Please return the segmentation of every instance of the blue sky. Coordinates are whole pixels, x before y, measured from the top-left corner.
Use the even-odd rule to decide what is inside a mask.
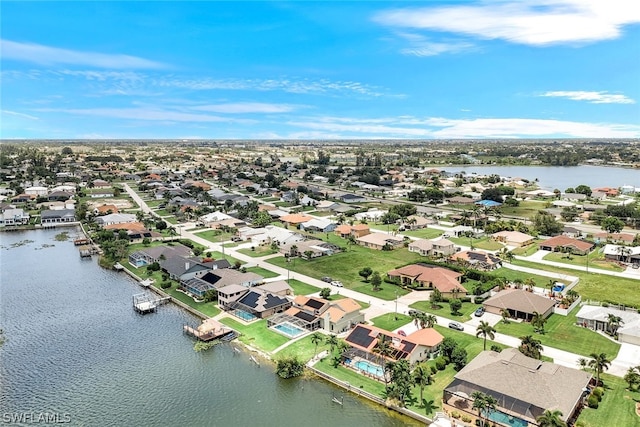
[[[640,8],[631,0],[555,0],[503,1],[426,2],[378,1],[205,2],[107,2],[3,1],[1,7],[1,138],[57,138],[358,139],[545,138],[549,137],[640,138]]]

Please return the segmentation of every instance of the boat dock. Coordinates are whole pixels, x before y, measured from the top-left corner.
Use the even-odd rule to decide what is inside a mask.
[[[229,341],[233,339],[237,336],[235,331],[233,329],[226,327],[217,321],[211,318],[210,318],[203,321],[201,325],[194,327],[188,324],[183,325],[183,332],[196,338],[201,341],[208,342],[217,339],[225,341]]]
[[[89,258],[93,255],[99,253],[99,250],[97,246],[93,245],[81,245],[83,246],[79,246],[79,253],[81,258]]]
[[[158,306],[168,301],[171,297],[159,298],[151,294],[146,293],[142,293],[138,294],[132,296],[134,310],[141,314],[145,314],[150,313],[155,311]]]

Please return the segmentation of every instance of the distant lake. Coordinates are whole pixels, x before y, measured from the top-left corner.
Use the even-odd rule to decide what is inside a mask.
[[[551,190],[557,188],[563,191],[569,187],[574,187],[583,184],[592,188],[599,187],[611,187],[615,188],[625,185],[640,187],[640,170],[636,169],[612,167],[583,165],[579,166],[502,166],[487,165],[483,166],[455,166],[435,167],[452,173],[465,172],[469,174],[497,174],[504,177],[517,177],[527,179],[531,181],[538,179],[538,184],[542,189]]]

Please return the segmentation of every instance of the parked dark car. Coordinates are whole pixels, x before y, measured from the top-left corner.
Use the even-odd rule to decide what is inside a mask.
[[[409,317],[410,316],[415,315],[422,313],[421,311],[413,309],[410,309],[408,312]]]
[[[463,331],[464,329],[463,325],[457,322],[450,322],[448,326],[449,328],[454,329],[459,331]]]
[[[322,277],[321,280],[325,282],[329,283],[333,281],[331,277],[325,276],[326,277]]]
[[[484,307],[480,307],[474,311],[474,316],[479,317],[480,317],[485,313],[485,309]]]

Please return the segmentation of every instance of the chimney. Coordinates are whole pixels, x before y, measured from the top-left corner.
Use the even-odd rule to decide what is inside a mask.
[[[190,265],[190,264],[189,262],[185,262],[185,271],[189,269]]]

